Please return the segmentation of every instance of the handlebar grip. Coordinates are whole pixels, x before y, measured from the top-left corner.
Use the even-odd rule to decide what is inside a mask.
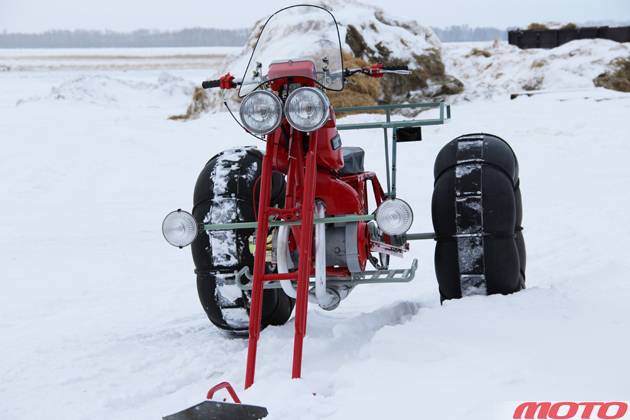
[[[404,65],[400,66],[385,66],[381,69],[383,70],[388,71],[408,71],[409,69],[407,65]]]
[[[202,82],[202,88],[205,89],[217,88],[220,87],[220,80],[209,80],[211,81],[206,81]]]

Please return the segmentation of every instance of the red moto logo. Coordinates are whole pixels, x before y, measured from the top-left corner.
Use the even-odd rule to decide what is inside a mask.
[[[626,414],[628,407],[626,402],[567,402],[523,402],[514,410],[513,419],[558,419],[562,420],[569,419],[620,419]]]

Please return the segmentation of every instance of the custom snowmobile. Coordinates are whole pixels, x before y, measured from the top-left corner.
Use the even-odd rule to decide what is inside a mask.
[[[303,340],[306,332],[309,301],[326,310],[334,310],[359,285],[409,282],[414,278],[418,264],[414,258],[406,269],[389,269],[390,256],[403,256],[409,249],[409,241],[428,239],[436,241],[435,264],[441,300],[478,294],[513,293],[525,287],[525,250],[521,229],[521,204],[517,160],[510,146],[496,135],[468,133],[446,144],[437,157],[434,169],[435,178],[432,211],[435,232],[411,233],[413,210],[396,192],[398,144],[411,148],[421,137],[421,127],[444,124],[451,116],[450,106],[442,102],[381,105],[333,109],[325,91],[341,91],[350,77],[400,77],[410,73],[406,66],[373,65],[363,68],[344,68],[338,26],[331,12],[319,6],[299,5],[279,10],[266,21],[243,77],[239,81],[229,73],[217,80],[203,82],[203,88],[240,89],[240,123],[246,131],[265,142],[264,154],[254,147],[233,148],[210,158],[195,185],[192,213],[177,209],[166,216],[162,228],[166,241],[179,248],[191,245],[200,300],[211,322],[219,328],[249,335],[245,389],[254,384],[257,344],[262,327],[286,324],[295,308],[295,327],[292,378],[301,378]],[[221,383],[210,390],[205,402],[164,419],[252,419],[267,416],[266,408],[242,405],[229,383]],[[386,179],[383,185],[375,173],[364,169],[364,149],[342,146],[342,130],[375,130],[383,130]],[[282,30],[296,21],[315,34],[312,45],[305,45],[301,56],[282,57],[283,46],[294,42]],[[356,124],[337,124],[336,113],[380,111],[383,120]],[[438,118],[394,120],[391,113],[404,109],[433,109]],[[216,391],[224,388],[233,396],[234,404],[210,400]]]

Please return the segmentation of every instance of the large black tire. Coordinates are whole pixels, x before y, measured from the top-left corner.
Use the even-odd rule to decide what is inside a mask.
[[[249,248],[249,239],[254,233],[254,229],[227,231],[201,232],[191,246],[193,258],[196,267],[198,292],[201,303],[210,321],[216,326],[222,329],[237,332],[247,332],[249,318],[250,292],[245,293],[235,285],[225,285],[223,279],[233,277],[233,273],[246,266],[253,270],[254,257]],[[207,163],[199,176],[195,185],[193,215],[198,223],[229,223],[256,220],[255,214],[257,210],[259,186],[263,154],[252,146],[227,150],[215,156]],[[280,289],[264,290],[263,302],[262,328],[271,325],[282,325],[288,321],[294,305],[294,300],[290,298]],[[285,188],[285,182],[282,173],[273,173],[271,205],[283,205]]]
[[[522,208],[517,158],[508,143],[496,136],[489,134],[468,134],[457,138],[448,143],[437,156],[434,169],[435,182],[432,203],[433,224],[436,234],[435,267],[441,300],[451,299],[480,294],[507,294],[517,292],[525,287],[525,272],[526,254],[522,231]]]

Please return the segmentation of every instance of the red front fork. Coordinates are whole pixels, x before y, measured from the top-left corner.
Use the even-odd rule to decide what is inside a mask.
[[[314,202],[315,198],[316,172],[316,159],[317,143],[314,138],[310,138],[309,149],[306,155],[304,183],[302,202],[300,238],[299,249],[301,258],[299,258],[298,269],[298,280],[296,300],[296,311],[294,345],[292,378],[299,378],[301,375],[303,341],[306,331],[309,283],[312,261],[311,255],[312,251],[313,235]]]
[[[304,173],[299,172],[303,170],[299,165],[288,172],[297,175],[297,181],[302,181],[302,194],[301,207],[298,211],[301,224],[299,242],[300,259],[298,264],[294,348],[292,378],[299,378],[301,374],[303,342],[306,331],[309,283],[312,261],[311,255],[312,251],[314,207],[316,178],[316,161],[317,143],[314,137],[310,137],[304,164]],[[263,159],[261,176],[253,280],[253,287],[251,299],[249,327],[249,337],[245,388],[249,388],[254,383],[257,347],[261,326],[263,288],[265,281],[271,281],[293,277],[289,276],[265,275],[266,242],[269,225],[269,217],[275,209],[270,208],[270,197],[272,173],[272,160],[278,145],[279,137],[268,136],[265,155]],[[302,141],[304,136],[298,135],[293,141]],[[289,179],[289,185],[294,185],[296,179]],[[303,148],[297,147],[300,152]]]
[[[260,334],[262,310],[262,296],[264,283],[266,247],[268,224],[268,211],[270,200],[270,194],[272,175],[272,158],[275,145],[273,141],[267,141],[266,148],[266,152],[263,158],[262,167],[262,171],[260,179],[260,189],[256,240],[253,279],[253,287],[251,299],[249,326],[249,336],[245,388],[249,388],[254,381],[257,347],[257,342]]]

